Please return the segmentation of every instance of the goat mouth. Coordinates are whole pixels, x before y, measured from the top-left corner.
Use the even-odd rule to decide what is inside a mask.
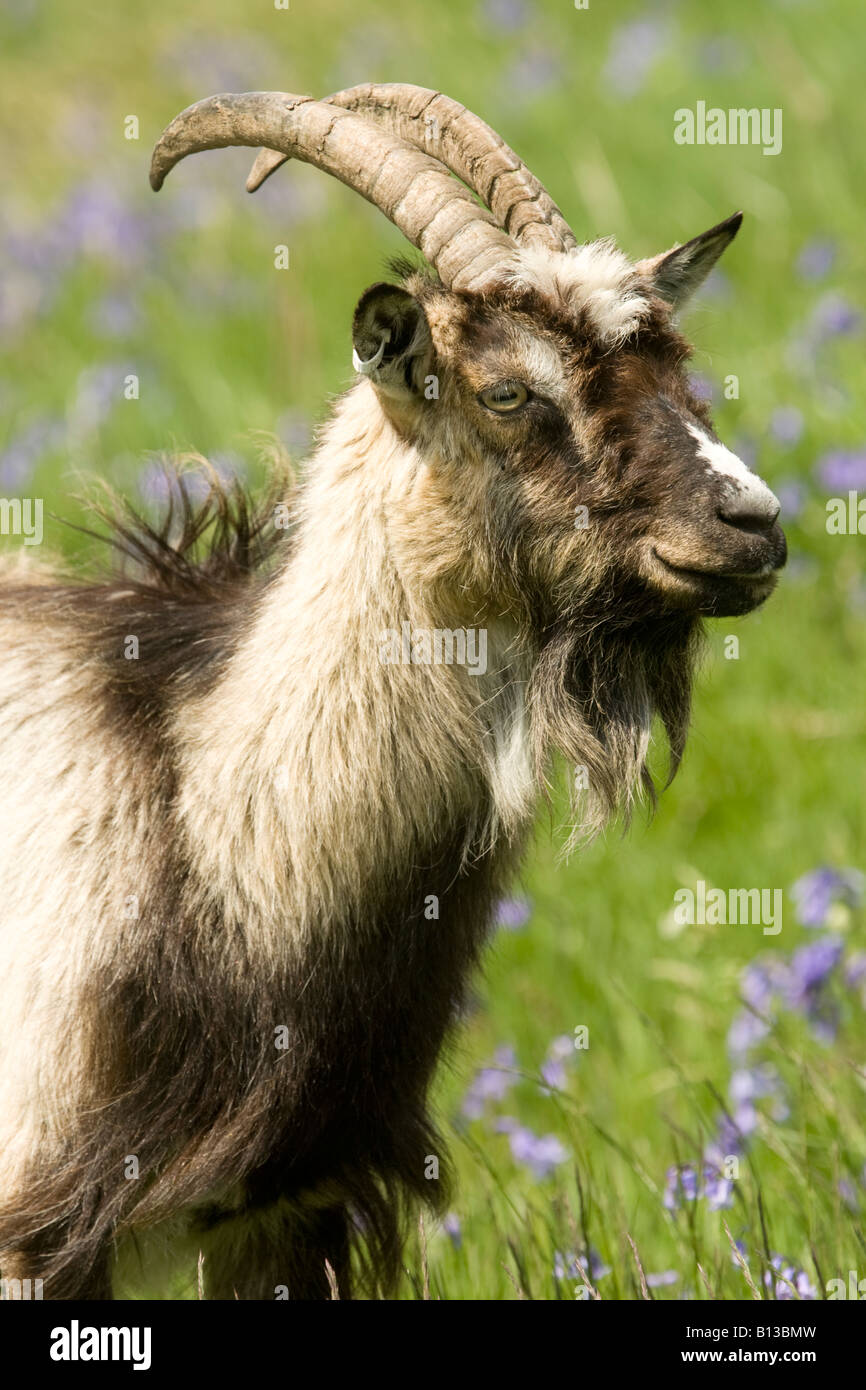
[[[771,579],[775,583],[774,573],[776,566],[769,562],[752,571],[739,571],[720,567],[714,568],[710,567],[704,568],[679,565],[665,558],[654,546],[652,555],[666,570],[674,574],[699,581],[728,581],[738,583],[764,583]]]
[[[739,571],[728,568],[705,568],[681,565],[668,559],[653,546],[651,552],[656,585],[678,606],[687,607],[709,616],[735,616],[746,613],[758,607],[770,596],[777,582],[776,567],[771,561],[752,571]]]

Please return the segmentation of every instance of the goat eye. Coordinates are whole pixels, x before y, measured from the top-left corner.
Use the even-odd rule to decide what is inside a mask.
[[[515,380],[507,380],[499,383],[480,392],[478,396],[479,401],[487,408],[498,413],[507,413],[515,411],[525,404],[529,397],[529,392],[524,384]]]

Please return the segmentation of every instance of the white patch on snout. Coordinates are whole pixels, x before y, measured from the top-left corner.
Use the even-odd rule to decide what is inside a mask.
[[[737,456],[721,443],[712,440],[704,431],[688,422],[686,427],[698,445],[698,457],[725,480],[726,484],[723,514],[730,519],[750,517],[770,524],[775,520],[780,510],[780,503],[770,488]]]

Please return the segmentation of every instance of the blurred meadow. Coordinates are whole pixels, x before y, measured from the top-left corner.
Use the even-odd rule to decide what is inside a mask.
[[[860,0],[731,0],[725,4],[526,0],[291,1],[289,10],[231,0],[152,0],[147,6],[0,0],[0,120],[6,168],[0,214],[0,495],[44,498],[47,546],[81,557],[95,548],[47,513],[79,520],[81,474],[99,474],[146,508],[160,503],[159,452],[195,448],[224,472],[261,482],[260,432],[277,436],[300,462],[332,398],[352,381],[350,323],[357,296],[406,245],[378,211],[320,172],[290,163],[251,198],[243,190],[252,151],[217,151],[184,164],[155,197],[146,180],[151,145],[178,109],[216,91],[274,88],[320,95],[363,80],[406,81],[445,90],[487,119],[542,178],[580,238],[611,234],[635,259],[687,239],[740,207],[747,213],[741,233],[685,318],[697,381],[712,403],[718,432],[781,496],[791,561],[764,612],[711,624],[686,762],[655,816],[562,862],[566,769],[513,898],[503,904],[474,1009],[441,1076],[436,1103],[458,1173],[450,1217],[410,1241],[401,1296],[452,1299],[825,1298],[827,1280],[866,1274],[866,964],[864,760],[866,749],[866,535],[827,533],[827,499],[866,493],[863,22]],[[784,147],[676,145],[674,111],[706,105],[782,109]],[[713,887],[780,889],[785,913],[778,935],[754,925],[681,925],[673,894],[702,880]],[[189,1270],[149,1295],[181,1296]],[[289,247],[289,268],[275,269],[275,246]]]

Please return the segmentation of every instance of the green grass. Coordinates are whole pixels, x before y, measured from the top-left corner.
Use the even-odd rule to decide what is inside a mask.
[[[45,497],[47,511],[78,515],[70,494],[78,470],[94,470],[134,494],[149,453],[173,446],[242,459],[257,480],[255,430],[302,439],[351,377],[349,327],[355,300],[402,244],[398,233],[352,193],[307,167],[286,167],[252,200],[243,191],[247,152],[218,152],[182,166],[156,199],[147,188],[148,151],[161,128],[184,104],[227,86],[325,92],[360,80],[407,80],[449,91],[496,125],[549,187],[580,236],[611,234],[636,258],[690,237],[740,206],[748,215],[714,294],[704,294],[687,319],[697,370],[713,382],[716,426],[726,442],[754,447],[770,484],[801,481],[805,506],[787,525],[793,565],[767,609],[745,620],[713,623],[686,762],[653,821],[559,863],[566,812],[561,793],[542,820],[522,881],[532,916],[521,932],[500,931],[489,953],[478,1005],[438,1086],[437,1104],[457,1162],[461,1249],[439,1230],[425,1232],[431,1295],[450,1299],[575,1297],[576,1277],[553,1278],[554,1250],[569,1256],[591,1244],[611,1270],[596,1282],[602,1298],[642,1297],[634,1244],[646,1273],[676,1270],[679,1282],[652,1290],[656,1297],[736,1298],[750,1295],[723,1226],[744,1243],[757,1286],[769,1255],[780,1251],[817,1286],[866,1264],[862,1238],[866,1021],[862,998],[833,976],[840,1012],[834,1041],[820,1041],[790,1009],[753,1055],[776,1068],[787,1100],[783,1119],[765,1099],[727,1211],[711,1211],[704,1199],[671,1213],[661,1202],[668,1166],[697,1160],[726,1102],[732,1064],[725,1046],[745,967],[763,953],[782,959],[818,934],[798,925],[789,886],[819,864],[866,867],[863,799],[866,537],[828,537],[816,459],[833,448],[863,449],[866,382],[861,328],[825,337],[807,357],[793,349],[826,295],[857,303],[865,275],[858,0],[788,3],[670,6],[658,56],[633,94],[614,89],[606,65],[622,25],[645,14],[638,6],[543,4],[508,5],[410,4],[353,6],[340,0],[276,11],[217,0],[195,8],[157,0],[144,8],[7,6],[0,13],[0,121],[8,154],[5,238],[17,233],[15,293],[0,300],[0,490]],[[785,923],[778,937],[749,926],[668,928],[675,890],[700,878],[716,886],[784,889]],[[753,148],[676,147],[673,111],[696,103],[783,109],[784,151],[774,159]],[[505,1044],[514,1047],[521,1076],[483,1118],[454,1125],[472,1075]],[[513,1160],[500,1116],[559,1139],[567,1156],[541,1181]],[[552,1038],[588,1026],[589,1048],[574,1053],[563,1092],[545,1094],[537,1075]],[[796,270],[804,244],[832,237],[836,260],[821,280],[808,282]],[[864,915],[838,907],[831,922],[849,956],[866,947]],[[802,437],[783,448],[768,428],[781,405],[803,412]],[[407,1250],[406,1298],[424,1292],[419,1243]],[[80,541],[51,524],[47,541],[73,550]],[[273,269],[274,246],[289,245],[291,269]],[[125,373],[139,375],[139,399],[123,399]],[[113,236],[107,198],[130,220]],[[140,140],[124,140],[124,118],[138,115]],[[85,373],[102,370],[106,389],[89,393]],[[726,400],[720,383],[736,374],[740,396]],[[739,659],[725,659],[725,638],[739,636]],[[90,180],[89,204],[68,202]]]

